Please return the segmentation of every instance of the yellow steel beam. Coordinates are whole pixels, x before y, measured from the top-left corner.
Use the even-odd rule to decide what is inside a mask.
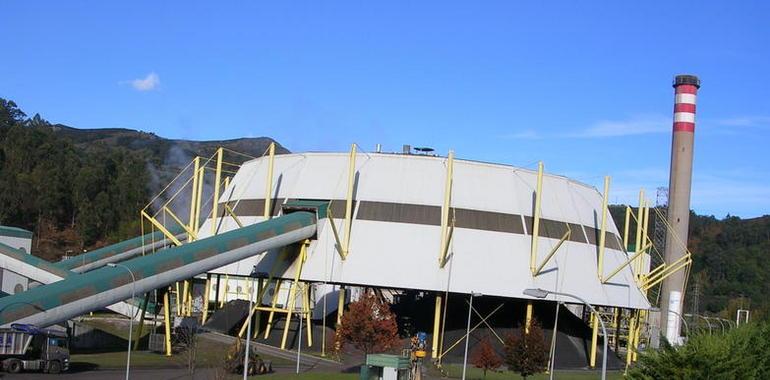
[[[272,196],[272,190],[275,150],[275,143],[271,142],[268,149],[268,153],[269,157],[268,162],[268,167],[265,190],[265,194],[264,211],[263,215],[266,220],[271,218],[272,215],[271,210]]]
[[[328,219],[330,223],[335,241],[335,249],[343,260],[345,259],[345,255],[341,241],[339,235],[338,230],[334,221],[334,216],[332,212],[331,203],[327,210],[328,215]]]
[[[226,211],[234,220],[240,229],[241,227],[242,229],[243,225],[236,214],[235,213],[230,206],[226,203],[222,205]]]
[[[229,275],[225,273],[225,284],[223,288],[222,286],[222,296],[220,300],[219,308],[221,309],[224,305],[226,302],[227,297],[229,288]]]
[[[539,234],[542,193],[543,169],[543,165],[542,161],[538,163],[538,168],[535,197],[535,203],[533,213],[533,225],[531,233],[531,244],[530,267],[531,272],[534,276],[536,272],[537,253]]]
[[[172,356],[171,337],[171,333],[170,308],[169,295],[170,291],[168,289],[164,294],[163,300],[164,304],[164,324],[165,334],[164,338],[165,342],[166,356]]]
[[[642,240],[642,224],[643,218],[644,196],[644,189],[640,189],[639,196],[638,215],[636,219],[637,226],[636,230],[635,247],[635,251],[637,252],[641,250]],[[634,264],[634,271],[637,276],[640,274],[638,259]]]
[[[606,233],[608,214],[608,196],[610,184],[610,177],[605,175],[604,182],[604,188],[602,204],[602,211],[600,231],[599,241],[598,264],[598,277],[601,281],[604,275],[604,258],[606,237]]]
[[[533,305],[532,301],[528,301],[526,308],[525,327],[525,334],[529,334],[530,329],[533,315]]]
[[[194,231],[193,231],[174,214],[168,207],[164,206],[163,211],[168,215],[178,224],[183,228],[188,235],[192,237],[192,241],[197,239],[197,237]]]
[[[196,156],[193,161],[193,168],[192,179],[190,205],[189,230],[196,231],[197,219],[196,213],[197,207],[197,198],[198,178],[199,180],[198,173],[200,169],[200,157]],[[188,236],[188,242],[192,242],[196,239],[192,236]]]
[[[630,206],[626,206],[625,221],[624,227],[623,242],[623,250],[626,251],[628,250],[629,230],[630,224],[630,220],[632,211]]]
[[[639,312],[632,312],[632,313],[629,319],[629,323],[628,330],[626,346],[626,370],[631,363],[633,355],[633,351],[635,350],[634,338],[636,329],[636,316],[635,314]]]
[[[257,300],[253,308],[249,313],[240,330],[239,329],[238,337],[241,338],[246,331],[249,323],[253,317],[256,312],[260,310],[261,302],[267,290],[267,286],[263,286],[261,290],[257,295]],[[280,251],[278,258],[274,261],[268,276],[267,281],[268,285],[273,279],[278,266],[283,260],[286,251],[285,249]],[[277,294],[278,287],[273,295]],[[275,310],[266,310],[272,313]],[[259,321],[259,315],[257,315],[257,321]],[[255,328],[255,337],[257,336]]]
[[[218,209],[220,190],[220,184],[222,172],[223,154],[223,148],[221,147],[217,149],[216,156],[216,166],[212,207],[211,234],[213,237],[217,232],[217,227]]]
[[[303,311],[305,320],[307,343],[308,347],[312,347],[313,340],[312,335],[312,328],[310,310],[310,304],[309,300],[310,292],[310,288],[309,284],[305,284],[303,288]],[[299,341],[298,344],[302,344]]]
[[[338,292],[338,302],[337,315],[337,319],[336,324],[338,328],[341,323],[342,323],[342,318],[344,313],[345,295],[345,291],[346,291],[344,287],[340,287],[339,291]]]
[[[649,206],[648,201],[645,200],[644,204],[644,208],[642,227],[642,241],[641,246],[644,247],[647,241],[650,241],[648,233],[649,211]],[[639,264],[639,272],[637,273],[643,274],[644,270],[643,264],[644,266],[644,260],[638,260]]]
[[[350,236],[352,229],[353,200],[355,181],[356,167],[355,169],[356,155],[356,144],[352,144],[349,158],[348,185],[346,198],[345,221],[345,234],[342,248],[343,254],[343,261],[349,253]]]
[[[644,285],[643,288],[645,291],[655,286],[669,276],[674,273],[678,271],[687,267],[692,261],[687,256],[687,260],[678,264],[672,265],[668,268],[672,268],[666,271],[661,274],[657,275],[655,279],[649,278]]]
[[[211,275],[207,273],[206,281],[205,286],[203,302],[203,309],[201,319],[201,325],[205,324],[207,317],[209,305],[210,292],[211,282]]]
[[[198,173],[198,178],[196,194],[195,201],[196,199],[196,207],[194,224],[196,235],[199,231],[200,225],[200,218],[202,202],[202,194],[204,178],[205,171],[205,167],[201,167]]]
[[[183,244],[167,229],[159,222],[144,211],[141,211],[141,215],[149,221],[154,226],[159,230],[170,240],[178,247]]]
[[[500,304],[500,305],[490,312],[487,316],[483,318],[470,329],[470,333],[474,331],[480,326],[486,322],[489,318],[504,306],[504,304]],[[469,333],[466,333],[456,341],[440,354],[439,359],[440,360],[446,355],[455,347],[461,342],[469,336]]]
[[[432,344],[431,357],[436,359],[438,355],[438,346],[440,330],[440,322],[441,312],[442,296],[436,293],[435,300],[434,320],[433,327]]]
[[[273,296],[271,300],[271,309],[276,309],[275,305],[276,307],[279,291],[283,280],[279,279],[276,282]],[[269,314],[264,336],[263,339],[267,339],[272,328],[272,323],[274,318],[275,310],[270,310],[270,314]]]
[[[538,276],[546,265],[556,253],[565,241],[569,239],[571,235],[571,229],[567,223],[567,230],[558,243],[554,246],[546,257],[539,266],[535,270],[534,276]]]
[[[295,272],[294,280],[290,289],[288,305],[286,305],[288,310],[285,323],[281,344],[281,349],[285,349],[286,342],[287,340],[289,327],[291,322],[292,314],[296,301],[295,299],[303,266],[306,258],[307,247],[309,244],[309,240],[305,240],[301,245],[300,252],[297,263],[297,268]]]
[[[589,366],[594,369],[596,366],[597,347],[598,339],[599,321],[600,315],[597,313],[593,313],[592,326],[592,333],[591,346]],[[604,337],[605,340],[608,337]]]
[[[447,237],[449,233],[448,229],[449,223],[449,214],[451,205],[451,201],[453,178],[453,174],[454,152],[450,150],[447,159],[447,169],[445,181],[444,196],[441,213],[441,237],[439,257],[439,267],[443,268],[446,263],[446,255],[449,243]]]
[[[603,284],[607,282],[616,275],[624,268],[634,262],[640,255],[644,253],[646,249],[643,249],[638,251],[627,259],[626,261],[615,269],[606,277],[600,279]]]

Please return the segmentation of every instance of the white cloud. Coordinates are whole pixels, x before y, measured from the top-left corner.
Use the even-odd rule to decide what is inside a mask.
[[[143,92],[148,91],[156,90],[160,84],[159,76],[154,72],[150,72],[146,77],[132,80],[128,81],[128,82],[135,90]]]
[[[736,117],[724,119],[717,120],[716,123],[723,126],[734,127],[765,127],[770,126],[770,117],[764,116],[743,116],[741,117]]]
[[[583,130],[570,135],[567,137],[585,137],[589,138],[596,137],[615,137],[670,132],[672,120],[670,117],[656,116],[644,116],[623,120],[611,121],[607,120],[598,122],[591,126]]]
[[[533,130],[525,130],[523,131],[514,132],[512,133],[503,135],[502,137],[504,138],[511,139],[539,139],[543,137],[535,131]]]

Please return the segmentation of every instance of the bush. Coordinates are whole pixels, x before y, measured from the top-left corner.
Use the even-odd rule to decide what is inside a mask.
[[[543,331],[535,319],[532,319],[528,335],[525,331],[523,325],[518,334],[512,334],[507,337],[505,343],[505,350],[506,354],[505,361],[509,369],[520,374],[525,379],[531,375],[544,372],[547,368],[548,364],[548,349],[544,337]]]
[[[503,361],[494,349],[491,344],[488,337],[482,340],[480,344],[475,347],[472,353],[471,361],[474,366],[483,370],[484,378],[486,378],[487,371],[496,369],[502,365]]]
[[[636,366],[629,371],[629,378],[635,379],[770,379],[770,323],[761,325],[751,324],[729,331],[725,334],[701,334],[693,335],[684,345],[675,347],[663,341],[661,349],[643,352]]]

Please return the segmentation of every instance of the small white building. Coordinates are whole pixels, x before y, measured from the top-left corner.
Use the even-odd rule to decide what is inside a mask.
[[[32,232],[20,228],[7,226],[0,226],[0,243],[10,247],[24,252],[30,255],[32,242]],[[0,268],[0,291],[7,294],[16,294],[27,290],[29,286],[29,280],[19,274],[4,268]]]

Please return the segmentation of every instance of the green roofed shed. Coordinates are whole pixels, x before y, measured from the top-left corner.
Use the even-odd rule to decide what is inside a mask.
[[[10,237],[14,237],[28,239],[32,239],[33,232],[21,228],[8,226],[0,226],[0,236]]]

